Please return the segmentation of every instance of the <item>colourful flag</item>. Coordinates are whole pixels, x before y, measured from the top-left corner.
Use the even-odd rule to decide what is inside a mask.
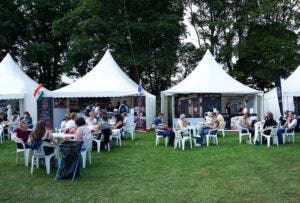
[[[42,90],[43,85],[42,84],[38,84],[40,85],[35,89],[34,94],[33,94],[36,99],[36,101],[41,101],[43,97],[44,93]]]
[[[138,87],[138,95],[142,95],[142,83],[141,79],[140,79]]]

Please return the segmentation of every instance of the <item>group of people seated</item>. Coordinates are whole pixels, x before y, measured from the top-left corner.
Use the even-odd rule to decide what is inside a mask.
[[[205,121],[202,126],[198,129],[199,135],[196,139],[195,147],[198,147],[202,145],[204,141],[204,137],[209,131],[213,129],[224,128],[225,123],[223,116],[217,111],[215,112],[208,112],[206,118],[205,116]],[[294,112],[290,111],[286,111],[284,116],[280,118],[281,125],[278,129],[277,133],[279,145],[283,143],[282,135],[287,131],[292,131],[297,125],[297,119]],[[173,130],[168,128],[163,122],[163,114],[158,112],[157,118],[153,121],[152,128],[154,128],[157,134],[169,138],[168,146],[173,146],[174,142],[175,134]],[[248,130],[252,137],[254,137],[255,131],[254,125],[257,120],[251,120],[249,112],[246,112],[240,117],[238,125],[243,128]],[[273,126],[277,126],[277,122],[275,121],[271,112],[267,112],[265,118],[263,122],[263,129]],[[190,125],[186,119],[184,114],[181,114],[175,127],[177,129],[185,128]],[[271,132],[269,129],[264,132],[266,134],[270,134]],[[245,143],[251,144],[250,139]]]
[[[198,129],[199,135],[200,136],[196,139],[196,143],[195,145],[196,147],[200,147],[203,143],[203,137],[207,134],[209,130],[214,129],[216,129],[220,127],[224,128],[225,123],[224,120],[223,116],[221,115],[219,111],[215,112],[209,112],[207,117],[205,119],[205,123]],[[168,137],[168,146],[173,146],[174,142],[175,134],[173,130],[167,128],[167,127],[163,122],[163,115],[162,113],[158,113],[157,118],[153,121],[152,128],[154,128],[157,134],[166,137]],[[186,120],[185,115],[186,114],[180,114],[180,116],[175,127],[176,129],[180,129],[188,127],[190,125],[188,121]]]
[[[278,139],[278,143],[281,144],[283,143],[283,139],[282,136],[286,131],[288,128],[291,132],[297,125],[297,119],[295,113],[292,111],[284,111],[284,116],[280,117],[279,121],[280,123],[277,133]],[[243,128],[248,129],[249,133],[251,133],[251,136],[254,137],[255,131],[254,125],[256,121],[257,120],[250,120],[250,114],[246,111],[243,116],[242,115],[240,119],[238,125],[242,127]],[[274,126],[278,126],[278,124],[276,120],[274,120],[273,115],[271,112],[267,112],[263,122],[262,120],[263,125],[263,129],[265,129],[268,127]],[[267,130],[268,131],[264,131],[264,134],[270,135],[271,131]],[[251,144],[250,140],[249,140],[245,143],[250,144]]]

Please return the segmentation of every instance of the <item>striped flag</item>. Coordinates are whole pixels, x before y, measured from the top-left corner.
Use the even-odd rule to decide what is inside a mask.
[[[35,89],[34,94],[33,94],[36,99],[36,101],[41,101],[43,97],[44,93],[42,90],[43,85],[42,84],[38,84],[40,85]]]

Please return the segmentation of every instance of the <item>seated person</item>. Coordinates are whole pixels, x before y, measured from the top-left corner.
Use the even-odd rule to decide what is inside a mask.
[[[185,118],[185,114],[180,114],[180,118],[178,120],[176,125],[176,129],[180,129],[186,127],[188,127],[188,123],[186,119]]]
[[[17,148],[19,149],[23,149],[23,147],[22,143],[25,144],[25,148],[30,148],[29,144],[27,143],[28,141],[29,136],[31,133],[32,132],[28,130],[27,120],[26,119],[22,119],[20,122],[19,127],[14,130],[12,138],[13,140],[17,141]]]
[[[280,116],[279,120],[280,122],[280,126],[284,126],[285,122],[286,123],[288,116],[289,111],[284,111],[283,114],[285,115],[281,116]]]
[[[60,125],[60,127],[64,133],[66,130],[66,124],[70,119],[70,115],[68,114],[66,114]]]
[[[265,135],[269,135],[271,134],[271,130],[270,129],[266,130],[265,129],[269,127],[276,126],[277,126],[277,122],[273,119],[273,114],[271,112],[267,112],[266,115],[263,127],[263,132]],[[265,142],[266,142],[265,138],[264,136],[262,141]]]
[[[118,113],[115,117],[115,124],[111,125],[111,128],[114,129],[121,129],[123,126],[123,119],[122,118]]]
[[[168,136],[168,146],[172,146],[174,145],[174,141],[175,135],[174,131],[169,131],[167,132],[163,130],[166,128],[166,124],[165,126],[162,120],[163,119],[163,115],[162,113],[158,113],[157,118],[153,121],[152,128],[154,128],[157,134],[160,135],[164,136],[164,137]]]
[[[83,117],[78,117],[75,119],[75,123],[77,127],[75,134],[74,140],[79,141],[83,141],[82,150],[83,151],[87,148],[87,144],[86,142],[87,140],[92,138],[91,132],[89,128],[85,125],[86,123]]]
[[[208,134],[209,130],[213,129],[218,128],[219,124],[219,121],[217,120],[217,116],[215,112],[212,112],[211,115],[211,123],[207,124],[209,123],[204,124],[204,126],[202,126],[199,128],[199,132],[200,138],[197,138],[195,146],[198,147],[200,147],[203,143],[203,139],[206,134]]]
[[[76,127],[75,120],[77,116],[77,113],[76,112],[72,112],[71,114],[70,112],[70,121],[69,119],[66,123],[66,133],[74,134],[76,131],[77,125]]]
[[[129,121],[128,117],[126,112],[124,112],[122,113],[123,121],[123,126],[126,126],[130,124]]]
[[[93,129],[93,125],[94,127],[97,123],[97,119],[95,117],[95,113],[93,112],[89,112],[89,117],[86,118],[85,121],[87,125],[87,127],[91,130]]]
[[[219,128],[224,129],[225,127],[225,123],[224,118],[220,113],[219,111],[216,111],[217,117],[218,122],[219,120]]]
[[[288,113],[288,117],[286,122],[283,126],[283,127],[278,129],[277,134],[278,138],[278,142],[279,144],[283,144],[283,140],[282,135],[286,130],[287,129],[293,129],[295,128],[297,124],[297,120],[295,116],[295,113],[291,111]]]
[[[28,142],[34,142],[36,143],[34,147],[34,149],[37,149],[43,141],[55,144],[57,144],[57,142],[53,135],[48,132],[46,132],[46,125],[45,121],[41,121],[43,120],[37,122],[36,127],[29,136]],[[44,151],[46,155],[52,154],[54,151],[54,147],[49,147],[45,146]],[[31,145],[32,150],[33,149],[33,145]]]
[[[101,134],[105,135],[104,136],[104,144],[108,144],[110,142],[111,128],[110,123],[108,121],[107,116],[104,112],[101,116],[101,120],[103,120],[98,124],[98,128],[101,132],[100,136],[99,137],[95,137],[95,139],[99,139],[101,138]]]
[[[239,125],[244,128],[247,128],[251,134],[252,138],[253,137],[255,132],[252,126],[252,122],[250,120],[250,116],[249,112],[245,112],[243,116],[241,116],[241,118],[239,120]]]

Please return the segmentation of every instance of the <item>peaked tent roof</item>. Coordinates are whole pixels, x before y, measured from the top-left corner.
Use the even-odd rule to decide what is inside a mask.
[[[38,86],[38,83],[34,81],[24,73],[12,58],[9,52],[1,62],[0,65],[0,99],[23,99],[26,92],[27,93],[29,89],[30,91]]]
[[[300,66],[298,66],[298,67],[288,78],[283,81],[282,88],[283,94],[287,96],[300,96],[300,86],[296,84],[299,84],[300,72]]]
[[[170,95],[180,93],[184,94],[193,93],[211,93],[246,94],[256,94],[260,92],[245,85],[236,80],[228,74],[223,69],[221,65],[216,62],[213,56],[208,49],[202,59],[192,73],[188,75],[185,79],[173,87],[167,90],[163,91],[163,94]]]
[[[48,93],[46,96],[59,97],[114,97],[130,96],[137,95],[138,91],[138,85],[125,74],[120,68],[113,58],[108,49],[105,54],[97,65],[88,73],[84,76],[73,83],[69,85],[64,87]],[[143,95],[152,95],[144,90],[143,90]]]

